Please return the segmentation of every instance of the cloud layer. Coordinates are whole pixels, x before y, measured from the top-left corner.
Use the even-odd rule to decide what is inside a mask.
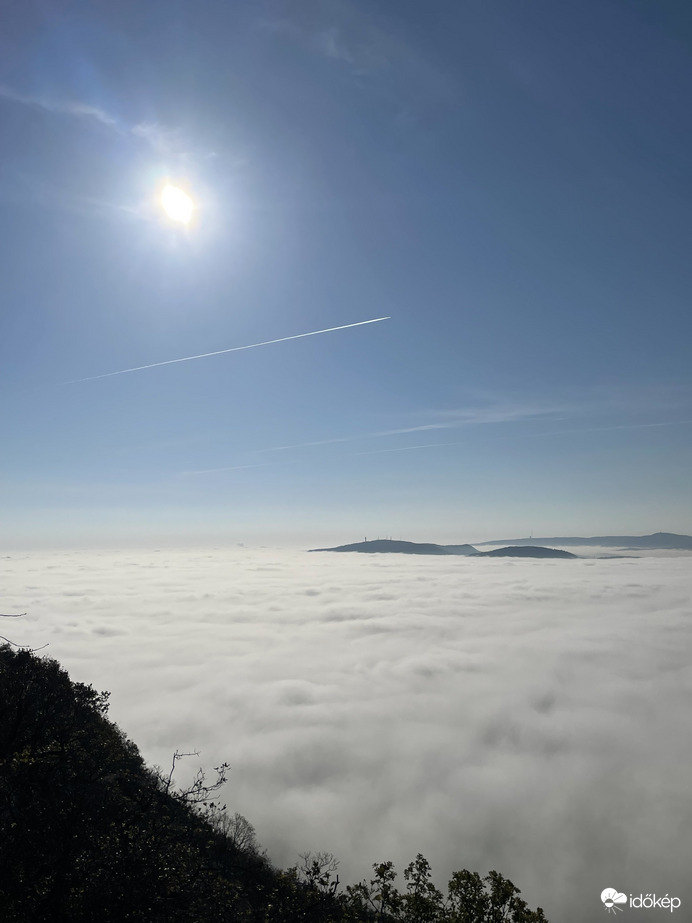
[[[692,696],[689,601],[692,579],[687,556],[565,561],[318,555],[283,550],[234,548],[203,551],[27,553],[4,556],[2,611],[30,613],[11,625],[14,641],[43,645],[79,680],[112,692],[111,716],[137,742],[148,762],[167,765],[174,749],[201,751],[188,772],[227,760],[233,765],[224,801],[250,819],[274,862],[287,866],[304,850],[329,850],[339,858],[343,883],[366,877],[374,861],[392,859],[400,870],[420,850],[442,885],[454,869],[497,870],[514,880],[531,906],[542,905],[551,920],[578,923],[598,915],[603,887],[692,898],[685,882],[692,857],[688,833],[692,819],[688,779],[692,742],[686,730]]]

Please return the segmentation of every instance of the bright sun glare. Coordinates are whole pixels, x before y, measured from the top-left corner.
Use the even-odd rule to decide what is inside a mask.
[[[190,222],[194,208],[194,204],[189,195],[180,188],[171,184],[167,184],[163,189],[161,196],[161,204],[167,216],[173,221],[178,223],[187,224]]]

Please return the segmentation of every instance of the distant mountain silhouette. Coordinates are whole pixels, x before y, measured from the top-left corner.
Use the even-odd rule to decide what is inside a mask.
[[[587,545],[620,547],[630,549],[645,549],[649,550],[662,549],[692,550],[692,536],[663,532],[658,532],[653,534],[640,536],[610,536],[576,537],[522,538],[518,539],[489,541],[478,543],[479,547],[486,545],[529,546],[535,543],[554,545]]]
[[[557,549],[537,546],[510,546],[483,552],[477,552],[472,556],[514,557],[553,558],[578,558],[575,554]]]
[[[469,544],[462,544],[458,545],[445,545],[441,546],[450,553],[456,555],[473,555],[477,553],[477,549],[473,546]]]
[[[630,550],[654,550],[659,549],[692,550],[692,536],[659,532],[650,535],[636,536],[603,536],[585,537],[567,536],[543,538],[524,538],[488,541],[478,543],[478,547],[500,545],[504,547],[481,553],[471,544],[444,545],[385,539],[358,542],[329,548],[308,549],[312,552],[324,552],[389,553],[431,555],[457,555],[470,556],[479,555],[546,558],[566,558],[577,556],[550,546],[586,545],[624,548]]]
[[[457,553],[448,550],[441,545],[429,543],[419,543],[386,539],[378,539],[328,548],[308,549],[312,552],[330,551],[339,552],[384,553],[418,554],[429,555],[447,555]]]

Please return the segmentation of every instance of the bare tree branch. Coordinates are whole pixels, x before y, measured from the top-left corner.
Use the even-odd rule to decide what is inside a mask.
[[[37,648],[33,648],[27,645],[21,645],[4,636],[0,635],[0,639],[4,641],[8,644],[19,649],[30,653],[34,653],[47,647],[48,643],[45,644]],[[24,612],[25,613],[13,614],[0,614],[0,618],[19,618],[23,617],[28,613]]]

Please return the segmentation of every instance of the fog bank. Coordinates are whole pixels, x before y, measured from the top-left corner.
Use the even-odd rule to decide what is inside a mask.
[[[554,923],[582,923],[604,912],[598,896],[604,888],[679,896],[689,908],[692,892],[685,884],[691,863],[689,777],[692,740],[687,730],[692,702],[691,632],[692,560],[686,555],[575,561],[331,554],[237,547],[199,551],[27,552],[3,555],[0,612],[28,611],[27,618],[1,626],[14,641],[47,647],[75,679],[111,691],[111,717],[135,740],[148,762],[168,766],[173,750],[199,750],[188,771],[229,761],[232,767],[223,800],[250,819],[274,863],[286,866],[305,850],[327,850],[338,856],[343,884],[368,876],[372,862],[392,859],[400,871],[420,851],[431,862],[438,884],[462,866],[484,874],[493,867],[514,881],[531,907],[541,905]]]

